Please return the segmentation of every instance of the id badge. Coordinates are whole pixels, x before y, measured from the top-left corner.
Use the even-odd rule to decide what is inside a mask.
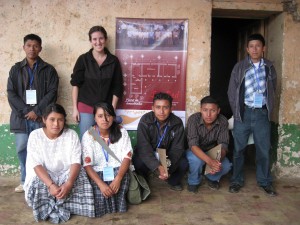
[[[114,178],[114,172],[113,167],[109,166],[105,166],[107,167],[104,167],[103,172],[103,180],[106,181],[112,181]]]
[[[154,153],[157,160],[159,160],[159,154],[156,150]]]
[[[26,104],[31,104],[29,105],[33,104],[37,104],[36,90],[26,90]]]
[[[254,103],[253,107],[258,108],[262,108],[263,98],[263,94],[259,93],[254,93]]]

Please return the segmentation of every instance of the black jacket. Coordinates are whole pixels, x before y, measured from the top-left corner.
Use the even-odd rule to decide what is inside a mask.
[[[92,54],[92,49],[88,52],[79,56],[73,70],[73,74],[71,76],[71,80],[70,82],[72,86],[77,86],[79,89],[78,97],[78,101],[88,105],[93,106],[97,103],[103,101],[111,103],[113,95],[114,95],[120,98],[123,94],[123,79],[121,67],[119,61],[117,57],[113,55],[105,48],[105,52],[107,56],[103,63],[99,66],[94,58]]]
[[[10,118],[10,128],[11,132],[18,133],[26,133],[26,128],[24,116],[30,111],[34,111],[37,116],[41,117],[44,109],[51,103],[56,102],[57,98],[58,85],[59,81],[58,74],[53,66],[45,62],[40,58],[37,59],[38,63],[37,70],[36,74],[34,78],[34,86],[36,90],[37,96],[37,103],[34,107],[26,104],[26,89],[28,82],[29,77],[27,70],[27,62],[25,58],[22,62],[18,62],[10,69],[7,86],[8,101],[12,110]]]
[[[157,146],[159,137],[158,136],[159,131],[157,125],[157,121],[155,117],[154,112],[151,111],[142,116],[138,125],[137,134],[137,145],[135,149],[135,154],[137,154],[146,166],[152,171],[154,171],[160,165],[154,154]],[[168,119],[168,128],[164,138],[161,143],[160,148],[166,148],[168,158],[171,160],[171,167],[168,169],[171,174],[176,168],[180,158],[182,157],[185,150],[184,147],[184,129],[183,124],[181,119],[172,113],[171,113]]]

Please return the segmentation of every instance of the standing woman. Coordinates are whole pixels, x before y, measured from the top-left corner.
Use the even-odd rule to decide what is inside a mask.
[[[94,138],[87,130],[82,139],[83,165],[91,181],[91,184],[94,190],[95,206],[95,216],[100,217],[108,213],[125,212],[127,211],[126,194],[128,190],[130,177],[129,176],[128,171],[131,159],[132,152],[132,148],[129,136],[126,130],[122,128],[114,121],[115,115],[114,109],[110,103],[100,103],[94,106],[94,117],[96,124],[91,128],[96,130],[96,132],[106,143],[115,154],[121,163],[112,157]]]
[[[70,83],[73,86],[72,90],[73,112],[73,119],[77,122],[79,122],[80,134],[80,139],[85,131],[94,124],[93,107],[97,102],[108,102],[112,104],[114,109],[116,109],[117,103],[123,92],[123,80],[121,68],[118,58],[110,53],[105,46],[107,41],[107,31],[101,26],[93,26],[89,32],[89,38],[92,48],[86,53],[79,56],[73,70]]]
[[[27,174],[24,186],[25,194],[25,198],[28,204],[33,210],[33,214],[36,221],[49,219],[53,223],[65,222],[70,218],[70,214],[74,214],[91,217],[95,217],[93,191],[85,171],[81,166],[81,145],[77,133],[73,130],[66,128],[66,113],[64,109],[61,105],[53,103],[46,107],[43,117],[43,128],[32,131],[29,137],[27,149],[28,153],[26,166]]]

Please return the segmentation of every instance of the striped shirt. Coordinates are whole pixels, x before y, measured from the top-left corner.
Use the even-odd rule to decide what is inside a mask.
[[[189,148],[191,149],[192,146],[198,146],[201,150],[205,152],[209,150],[219,144],[221,144],[224,149],[228,149],[229,140],[228,125],[228,121],[225,116],[219,114],[219,115],[212,125],[210,129],[207,129],[201,116],[200,111],[190,116],[188,120],[186,130]]]

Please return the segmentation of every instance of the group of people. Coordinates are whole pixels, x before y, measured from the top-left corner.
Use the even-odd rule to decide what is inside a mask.
[[[163,92],[154,94],[152,110],[141,117],[137,130],[137,145],[132,149],[129,135],[116,118],[115,110],[123,92],[123,83],[121,67],[118,58],[110,53],[106,47],[107,33],[102,26],[93,26],[88,33],[92,49],[81,55],[76,62],[71,77],[73,110],[72,117],[79,125],[80,135],[67,127],[65,109],[56,103],[59,79],[55,68],[41,59],[39,55],[42,49],[42,39],[34,34],[25,35],[23,49],[26,55],[24,60],[15,64],[10,70],[7,87],[8,99],[11,109],[10,128],[16,138],[16,147],[21,169],[21,183],[14,191],[25,192],[25,200],[33,210],[35,221],[50,219],[54,223],[66,222],[72,214],[93,217],[100,217],[108,213],[127,212],[126,194],[130,183],[129,168],[132,163],[137,173],[147,178],[151,174],[168,183],[171,190],[183,191],[183,179],[187,172],[188,191],[196,193],[204,176],[210,188],[216,190],[220,188],[220,178],[231,170],[232,164],[227,157],[229,140],[228,121],[221,113],[218,101],[209,95],[200,100],[200,111],[189,117],[185,129],[181,119],[172,112],[172,96]],[[271,62],[263,58],[265,43],[263,36],[255,34],[249,37],[247,44],[248,56],[234,67],[231,77],[228,94],[235,121],[233,132],[234,141],[233,164],[233,173],[229,190],[232,194],[240,191],[244,184],[243,166],[244,162],[244,153],[249,135],[253,133],[256,150],[257,183],[270,196],[276,196],[272,183],[269,158],[270,144],[270,116],[273,108],[276,83],[276,72]],[[167,167],[160,162],[158,150],[164,148],[167,158]],[[208,155],[208,151],[216,146],[220,146],[220,156],[215,158]],[[99,136],[117,157],[113,158],[97,140]],[[205,163],[212,169],[203,175]]]

